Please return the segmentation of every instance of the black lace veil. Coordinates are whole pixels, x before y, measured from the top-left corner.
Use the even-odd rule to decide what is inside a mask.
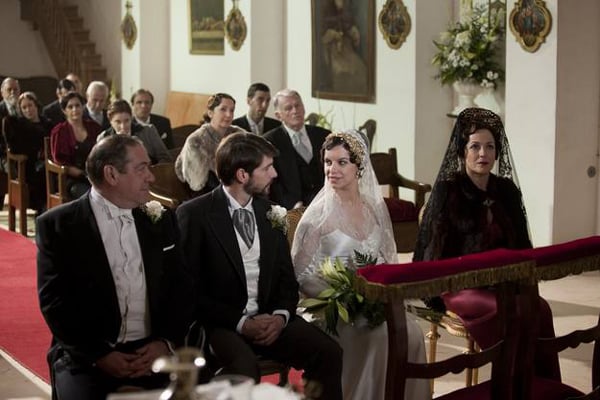
[[[413,260],[418,261],[429,259],[425,251],[432,239],[433,232],[432,227],[434,219],[438,217],[446,198],[446,194],[439,182],[451,180],[459,173],[465,173],[464,158],[463,154],[469,135],[480,129],[488,129],[492,134],[496,143],[496,160],[494,173],[498,176],[510,179],[519,187],[518,181],[507,136],[502,122],[499,116],[490,110],[479,108],[467,108],[459,114],[455,123],[448,146],[430,196],[424,208],[414,253]],[[526,217],[524,204],[522,205],[523,213]]]

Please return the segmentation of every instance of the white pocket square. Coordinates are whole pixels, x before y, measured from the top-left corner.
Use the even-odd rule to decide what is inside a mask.
[[[163,251],[167,251],[173,249],[175,246],[175,244],[173,244],[169,246],[163,248]]]

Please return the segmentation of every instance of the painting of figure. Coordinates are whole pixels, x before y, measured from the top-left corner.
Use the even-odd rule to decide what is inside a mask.
[[[312,43],[313,65],[312,84],[313,96],[319,98],[343,100],[361,102],[374,102],[374,0],[312,0]]]

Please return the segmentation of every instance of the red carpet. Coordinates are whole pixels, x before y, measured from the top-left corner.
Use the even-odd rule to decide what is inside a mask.
[[[0,229],[0,347],[27,368],[47,382],[49,381],[49,373],[45,356],[51,340],[51,336],[39,309],[36,284],[36,247],[34,243],[19,234]]]

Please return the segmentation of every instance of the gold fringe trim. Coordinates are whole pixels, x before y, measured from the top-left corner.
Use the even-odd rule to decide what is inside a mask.
[[[517,263],[486,269],[465,272],[424,281],[389,284],[382,284],[370,282],[358,275],[354,285],[356,290],[370,300],[377,300],[385,303],[395,301],[414,298],[420,298],[436,296],[447,291],[456,291],[467,288],[495,285],[502,282],[519,280],[525,283],[534,283],[534,271],[535,263],[530,260]]]
[[[534,268],[537,280],[554,280],[571,275],[577,275],[587,271],[600,270],[600,254],[589,256],[541,267]]]

